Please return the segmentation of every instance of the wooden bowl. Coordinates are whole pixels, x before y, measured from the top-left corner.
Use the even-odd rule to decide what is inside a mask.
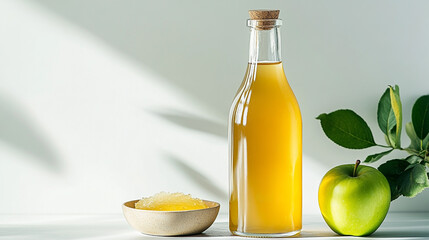
[[[215,220],[219,212],[220,204],[215,202],[203,200],[208,208],[195,210],[175,211],[163,211],[147,210],[135,209],[135,203],[139,200],[125,202],[122,206],[122,210],[127,221],[133,228],[142,233],[150,235],[163,236],[170,236],[189,235],[201,233],[211,226]]]

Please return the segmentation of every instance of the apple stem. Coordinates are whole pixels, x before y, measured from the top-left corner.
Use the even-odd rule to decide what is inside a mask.
[[[357,169],[359,165],[361,162],[360,160],[357,160],[354,167],[353,173],[353,177],[356,177],[357,175]]]

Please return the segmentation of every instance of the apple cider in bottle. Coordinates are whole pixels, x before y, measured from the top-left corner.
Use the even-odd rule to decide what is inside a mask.
[[[250,38],[249,61],[244,79],[233,102],[230,113],[229,126],[230,191],[229,210],[229,229],[235,235],[255,237],[280,237],[296,235],[300,232],[302,225],[302,122],[299,106],[285,76],[280,53],[280,27],[282,22],[278,18],[279,10],[251,10],[248,22],[251,34]]]

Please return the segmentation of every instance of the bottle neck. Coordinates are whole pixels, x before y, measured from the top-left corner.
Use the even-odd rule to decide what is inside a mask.
[[[249,50],[249,63],[266,63],[281,62],[281,50],[280,31],[279,26],[275,26],[270,29],[263,30],[253,27],[249,28],[251,29],[250,43]]]

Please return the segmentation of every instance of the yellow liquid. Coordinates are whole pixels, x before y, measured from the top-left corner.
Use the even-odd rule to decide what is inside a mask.
[[[230,232],[237,233],[278,234],[299,231],[302,226],[302,127],[301,115],[298,104],[285,76],[282,63],[266,63],[248,64],[245,80],[239,90],[232,106],[230,117],[230,155],[231,159],[230,174]]]

